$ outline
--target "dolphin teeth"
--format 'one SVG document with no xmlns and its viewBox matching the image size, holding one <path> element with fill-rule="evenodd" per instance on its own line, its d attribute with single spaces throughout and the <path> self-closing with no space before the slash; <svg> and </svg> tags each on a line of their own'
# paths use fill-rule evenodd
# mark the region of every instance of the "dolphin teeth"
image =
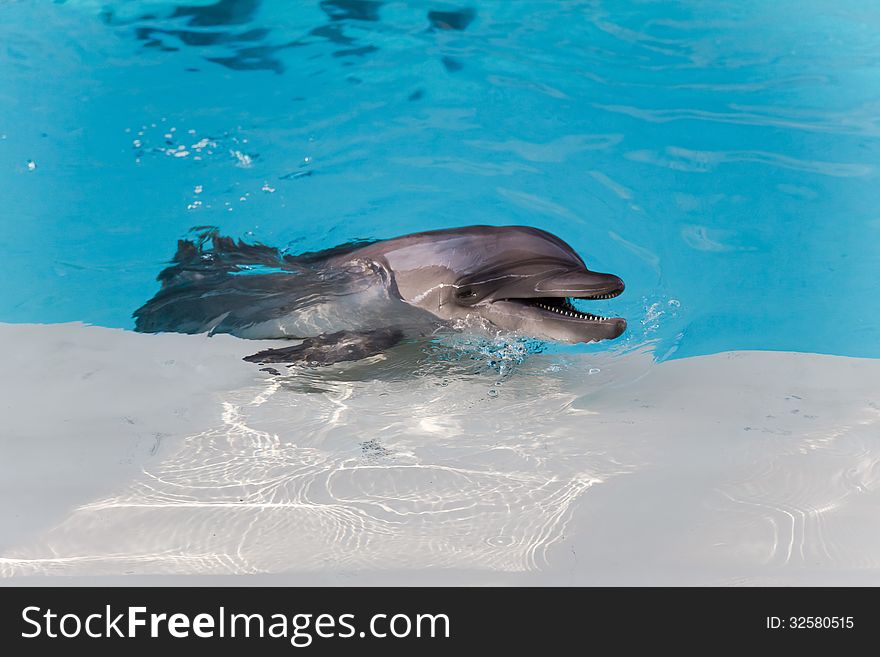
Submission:
<svg viewBox="0 0 880 657">
<path fill-rule="evenodd" d="M 589 313 L 582 312 L 573 306 L 570 299 L 560 299 L 560 303 L 547 303 L 535 300 L 533 303 L 536 308 L 562 316 L 569 317 L 585 321 L 600 322 L 609 319 L 604 316 L 600 316 Z M 602 299 L 611 298 L 617 295 L 613 294 L 603 294 L 590 298 L 597 299 Z"/>
<path fill-rule="evenodd" d="M 601 300 L 614 298 L 619 295 L 619 292 L 615 293 L 607 293 L 596 295 L 589 297 L 584 297 L 586 298 L 596 300 Z"/>
</svg>

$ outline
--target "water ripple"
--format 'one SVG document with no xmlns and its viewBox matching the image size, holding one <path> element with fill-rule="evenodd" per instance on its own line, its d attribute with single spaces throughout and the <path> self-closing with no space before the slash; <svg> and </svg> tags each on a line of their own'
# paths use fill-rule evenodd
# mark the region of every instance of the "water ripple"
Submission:
<svg viewBox="0 0 880 657">
<path fill-rule="evenodd" d="M 629 151 L 625 154 L 626 158 L 636 162 L 641 162 L 686 172 L 704 172 L 711 171 L 719 165 L 738 162 L 752 162 L 780 168 L 819 174 L 835 177 L 862 177 L 871 175 L 874 171 L 874 167 L 866 164 L 854 163 L 841 163 L 799 159 L 782 154 L 757 151 L 701 151 L 672 146 L 667 146 L 663 153 L 650 150 Z"/>
<path fill-rule="evenodd" d="M 595 108 L 629 116 L 653 123 L 663 123 L 686 120 L 782 128 L 793 130 L 877 137 L 880 133 L 875 115 L 850 112 L 833 114 L 829 113 L 809 121 L 792 117 L 787 118 L 781 114 L 797 110 L 778 108 L 756 108 L 732 105 L 731 109 L 742 111 L 724 112 L 692 108 L 666 109 L 650 109 L 614 104 L 595 104 Z M 755 113 L 755 109 L 760 109 L 764 113 Z"/>
</svg>

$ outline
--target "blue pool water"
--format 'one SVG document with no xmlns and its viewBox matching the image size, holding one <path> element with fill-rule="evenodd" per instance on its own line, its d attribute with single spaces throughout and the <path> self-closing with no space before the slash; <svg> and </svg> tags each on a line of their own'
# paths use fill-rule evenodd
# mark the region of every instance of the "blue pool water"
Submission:
<svg viewBox="0 0 880 657">
<path fill-rule="evenodd" d="M 381 2 L 377 0 L 131 2 L 37 1 L 0 4 L 0 209 L 3 275 L 0 279 L 0 322 L 78 322 L 132 328 L 131 312 L 154 293 L 156 273 L 191 226 L 216 225 L 228 234 L 299 250 L 319 249 L 350 240 L 477 223 L 534 225 L 571 242 L 593 269 L 617 273 L 627 281 L 627 293 L 606 309 L 630 320 L 626 346 L 650 343 L 658 359 L 741 349 L 791 350 L 880 358 L 880 192 L 880 7 L 859 1 L 617 2 Z"/>
</svg>

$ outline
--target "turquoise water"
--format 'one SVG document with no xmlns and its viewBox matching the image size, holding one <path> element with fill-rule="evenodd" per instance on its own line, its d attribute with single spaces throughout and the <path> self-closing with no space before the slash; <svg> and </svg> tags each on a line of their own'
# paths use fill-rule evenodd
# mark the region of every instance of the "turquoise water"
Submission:
<svg viewBox="0 0 880 657">
<path fill-rule="evenodd" d="M 0 322 L 78 322 L 132 328 L 131 312 L 155 292 L 155 275 L 191 226 L 216 225 L 228 234 L 305 251 L 352 240 L 476 223 L 533 225 L 551 231 L 575 246 L 592 269 L 615 272 L 627 281 L 627 292 L 601 312 L 629 319 L 626 347 L 649 342 L 658 359 L 737 349 L 769 349 L 880 357 L 880 211 L 877 207 L 880 144 L 880 7 L 865 2 L 482 2 L 467 6 L 436 2 L 229 0 L 189 3 L 73 1 L 0 3 L 0 222 L 4 271 L 0 285 Z"/>
</svg>

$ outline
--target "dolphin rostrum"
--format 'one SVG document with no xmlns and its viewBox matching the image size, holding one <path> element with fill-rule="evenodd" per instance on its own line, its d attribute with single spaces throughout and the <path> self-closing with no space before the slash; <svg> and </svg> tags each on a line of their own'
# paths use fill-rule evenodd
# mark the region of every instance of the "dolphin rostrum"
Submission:
<svg viewBox="0 0 880 657">
<path fill-rule="evenodd" d="M 244 359 L 262 363 L 274 362 L 327 364 L 372 356 L 407 338 L 425 336 L 477 322 L 528 337 L 570 343 L 588 342 L 619 337 L 627 327 L 624 319 L 591 314 L 575 309 L 570 299 L 603 300 L 619 296 L 625 283 L 615 275 L 590 271 L 568 243 L 541 229 L 519 226 L 472 226 L 418 233 L 381 241 L 352 243 L 318 252 L 290 255 L 269 246 L 237 242 L 214 231 L 204 232 L 198 241 L 181 240 L 171 265 L 160 273 L 161 291 L 134 313 L 138 332 L 227 333 L 254 339 L 298 338 L 296 346 L 265 350 Z"/>
</svg>

